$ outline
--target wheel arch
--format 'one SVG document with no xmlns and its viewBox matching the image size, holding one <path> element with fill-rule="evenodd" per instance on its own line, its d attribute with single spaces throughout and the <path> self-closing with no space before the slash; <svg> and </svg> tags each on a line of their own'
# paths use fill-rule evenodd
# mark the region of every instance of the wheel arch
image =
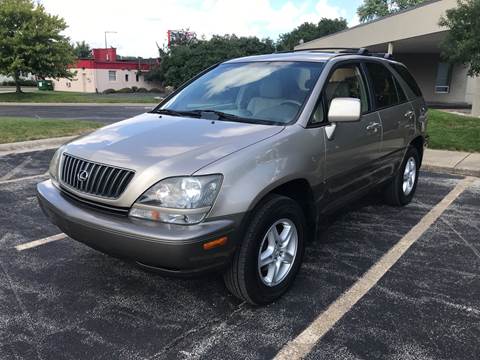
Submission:
<svg viewBox="0 0 480 360">
<path fill-rule="evenodd" d="M 410 142 L 410 145 L 414 147 L 418 151 L 419 157 L 419 166 L 421 166 L 423 158 L 424 150 L 425 138 L 421 135 L 419 135 Z"/>
</svg>

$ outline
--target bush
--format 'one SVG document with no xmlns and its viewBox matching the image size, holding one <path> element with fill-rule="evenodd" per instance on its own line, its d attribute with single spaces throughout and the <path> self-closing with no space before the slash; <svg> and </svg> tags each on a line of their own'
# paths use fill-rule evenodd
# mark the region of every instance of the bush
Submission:
<svg viewBox="0 0 480 360">
<path fill-rule="evenodd" d="M 138 93 L 147 93 L 148 91 L 146 88 L 142 87 L 139 88 L 135 91 Z"/>
<path fill-rule="evenodd" d="M 133 88 L 125 87 L 127 88 L 123 88 L 116 91 L 118 93 L 131 93 L 135 92 L 131 89 Z"/>
<path fill-rule="evenodd" d="M 137 92 L 138 91 L 138 87 L 137 86 L 133 86 L 131 87 L 132 91 L 133 92 Z"/>
<path fill-rule="evenodd" d="M 20 78 L 19 84 L 20 82 L 20 86 L 37 86 L 37 82 L 35 80 L 21 79 Z M 3 81 L 0 85 L 5 86 L 15 86 L 15 82 L 12 80 L 6 80 L 8 81 Z"/>
<path fill-rule="evenodd" d="M 162 89 L 158 88 L 152 88 L 148 91 L 151 93 L 161 93 L 163 92 Z"/>
<path fill-rule="evenodd" d="M 103 94 L 112 94 L 116 93 L 116 90 L 111 88 L 105 90 L 104 89 Z"/>
</svg>

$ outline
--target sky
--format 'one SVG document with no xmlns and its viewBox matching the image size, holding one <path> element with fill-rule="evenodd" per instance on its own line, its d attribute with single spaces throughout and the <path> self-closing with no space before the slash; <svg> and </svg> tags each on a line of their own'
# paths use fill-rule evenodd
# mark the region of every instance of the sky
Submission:
<svg viewBox="0 0 480 360">
<path fill-rule="evenodd" d="M 167 30 L 183 29 L 188 28 L 199 36 L 209 37 L 214 34 L 235 34 L 241 36 L 269 37 L 275 41 L 279 34 L 288 32 L 306 21 L 316 23 L 322 18 L 345 17 L 350 27 L 358 24 L 356 10 L 363 0 L 175 0 L 136 0 L 132 1 L 118 0 L 84 0 L 80 1 L 64 0 L 36 0 L 43 4 L 48 12 L 63 17 L 69 26 L 65 33 L 73 41 L 86 41 L 92 47 L 104 47 L 104 31 L 116 32 L 107 34 L 108 46 L 116 47 L 119 55 L 129 56 L 158 57 L 156 42 L 161 46 L 167 43 Z"/>
</svg>

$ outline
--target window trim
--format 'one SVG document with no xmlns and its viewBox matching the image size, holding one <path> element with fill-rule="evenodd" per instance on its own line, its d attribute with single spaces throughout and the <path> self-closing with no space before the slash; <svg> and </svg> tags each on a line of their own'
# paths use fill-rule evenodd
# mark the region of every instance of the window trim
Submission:
<svg viewBox="0 0 480 360">
<path fill-rule="evenodd" d="M 369 107 L 368 111 L 361 113 L 361 117 L 369 114 L 375 112 L 373 104 L 373 99 L 371 90 L 371 86 L 363 65 L 364 61 L 359 59 L 355 59 L 353 60 L 346 60 L 337 62 L 333 65 L 328 74 L 323 84 L 314 106 L 308 118 L 306 128 L 316 128 L 330 125 L 331 124 L 328 120 L 328 116 L 326 103 L 324 94 L 325 88 L 334 72 L 339 68 L 348 65 L 357 65 L 360 71 L 361 76 L 364 82 Z M 312 119 L 315 112 L 321 101 L 323 103 L 324 121 L 317 123 L 312 123 Z"/>
</svg>

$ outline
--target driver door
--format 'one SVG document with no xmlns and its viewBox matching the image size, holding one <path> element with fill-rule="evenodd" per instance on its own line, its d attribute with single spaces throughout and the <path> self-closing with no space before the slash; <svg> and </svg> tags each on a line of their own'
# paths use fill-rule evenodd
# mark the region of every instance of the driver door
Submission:
<svg viewBox="0 0 480 360">
<path fill-rule="evenodd" d="M 323 112 L 327 116 L 330 103 L 334 98 L 343 97 L 360 98 L 362 115 L 359 121 L 344 123 L 337 123 L 332 135 L 328 125 L 324 127 L 326 148 L 325 174 L 328 208 L 338 205 L 375 182 L 377 178 L 376 173 L 376 163 L 379 158 L 382 138 L 382 129 L 381 120 L 377 112 L 372 112 L 371 103 L 366 79 L 361 64 L 356 62 L 350 62 L 341 64 L 333 69 L 323 91 L 323 102 L 321 102 L 325 108 Z"/>
</svg>

